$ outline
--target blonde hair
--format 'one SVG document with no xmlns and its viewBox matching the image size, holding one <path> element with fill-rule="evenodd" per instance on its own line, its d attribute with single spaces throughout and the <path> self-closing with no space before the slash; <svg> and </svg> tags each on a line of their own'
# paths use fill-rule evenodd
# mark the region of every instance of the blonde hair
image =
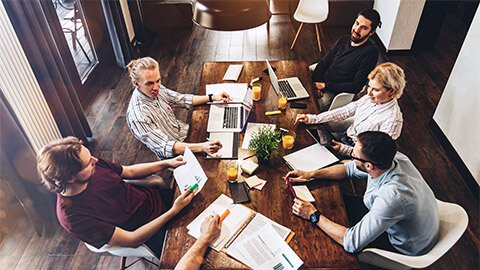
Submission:
<svg viewBox="0 0 480 270">
<path fill-rule="evenodd" d="M 368 80 L 375 80 L 379 82 L 384 87 L 388 90 L 388 89 L 392 89 L 396 90 L 392 97 L 398 100 L 402 96 L 406 83 L 404 72 L 402 68 L 395 64 L 390 62 L 386 62 L 379 65 L 368 75 Z"/>
<path fill-rule="evenodd" d="M 130 62 L 126 67 L 129 72 L 130 77 L 132 81 L 137 81 L 138 83 L 140 70 L 149 70 L 158 69 L 159 65 L 157 61 L 150 57 L 142 57 L 144 58 L 140 58 L 132 60 Z"/>
<path fill-rule="evenodd" d="M 68 183 L 76 174 L 82 170 L 82 164 L 79 155 L 83 142 L 75 137 L 70 136 L 62 139 L 53 141 L 39 151 L 37 158 L 37 168 L 42 180 L 42 182 L 50 191 L 59 193 L 64 192 Z"/>
</svg>

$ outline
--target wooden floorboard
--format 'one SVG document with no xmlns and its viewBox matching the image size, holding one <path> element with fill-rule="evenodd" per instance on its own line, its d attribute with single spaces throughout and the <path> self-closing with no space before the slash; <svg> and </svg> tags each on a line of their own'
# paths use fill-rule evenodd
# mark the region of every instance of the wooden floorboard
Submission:
<svg viewBox="0 0 480 270">
<path fill-rule="evenodd" d="M 404 117 L 404 126 L 398 142 L 399 149 L 413 161 L 439 199 L 460 204 L 468 213 L 470 222 L 466 232 L 450 251 L 428 269 L 479 269 L 479 199 L 474 197 L 427 126 L 437 105 L 461 47 L 467 28 L 454 14 L 448 14 L 434 50 L 385 55 L 385 60 L 397 63 L 405 69 L 407 85 L 404 95 L 399 101 Z M 271 60 L 304 60 L 310 63 L 316 62 L 330 49 L 339 37 L 349 33 L 351 27 L 329 26 L 323 28 L 325 37 L 322 41 L 322 53 L 318 51 L 314 28 L 310 25 L 305 25 L 293 50 L 290 46 L 298 25 L 291 22 L 288 16 L 274 15 L 268 28 L 266 24 L 246 31 L 228 32 L 210 31 L 196 27 L 191 30 L 177 30 L 158 34 L 152 42 L 148 54 L 159 61 L 163 84 L 182 93 L 196 93 L 203 61 L 262 61 L 267 58 Z M 156 160 L 155 155 L 129 132 L 125 119 L 125 115 L 132 89 L 127 72 L 117 67 L 105 71 L 81 101 L 94 134 L 90 147 L 93 154 L 118 163 L 128 164 Z M 96 254 L 89 251 L 82 242 L 71 238 L 55 220 L 43 237 L 38 237 L 26 217 L 21 217 L 15 228 L 10 231 L 0 247 L 0 264 L 2 269 L 118 269 L 120 258 L 103 254 Z M 189 110 L 180 109 L 175 111 L 181 120 L 188 121 Z M 358 193 L 365 189 L 365 182 L 354 182 L 354 188 Z M 140 262 L 131 269 L 156 269 L 149 265 Z M 353 192 L 351 183 L 342 183 L 342 191 Z"/>
</svg>

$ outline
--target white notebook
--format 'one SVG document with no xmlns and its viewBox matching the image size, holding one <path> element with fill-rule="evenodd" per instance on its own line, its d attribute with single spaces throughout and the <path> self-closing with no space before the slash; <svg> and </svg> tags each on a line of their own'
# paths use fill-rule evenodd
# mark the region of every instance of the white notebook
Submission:
<svg viewBox="0 0 480 270">
<path fill-rule="evenodd" d="M 223 78 L 223 80 L 232 81 L 237 81 L 240 74 L 243 68 L 243 65 L 241 64 L 232 64 L 231 66 L 230 64 Z"/>
<path fill-rule="evenodd" d="M 325 147 L 317 143 L 292 153 L 288 155 L 283 156 L 283 158 L 291 169 L 296 169 L 304 171 L 311 171 L 319 169 L 325 167 L 338 161 L 339 159 L 334 155 Z"/>
</svg>

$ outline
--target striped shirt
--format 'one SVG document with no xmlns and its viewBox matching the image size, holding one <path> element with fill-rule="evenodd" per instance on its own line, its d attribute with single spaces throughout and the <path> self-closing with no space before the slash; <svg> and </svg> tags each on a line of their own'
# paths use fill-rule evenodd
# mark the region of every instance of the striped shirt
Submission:
<svg viewBox="0 0 480 270">
<path fill-rule="evenodd" d="M 344 106 L 331 111 L 327 111 L 317 115 L 308 114 L 308 124 L 312 124 L 328 122 L 338 122 L 353 116 L 354 118 L 354 122 L 346 131 L 347 136 L 348 136 L 356 143 L 358 134 L 367 131 L 382 131 L 389 135 L 395 140 L 400 136 L 403 124 L 403 118 L 400 108 L 396 99 L 390 101 L 382 104 L 378 104 L 371 102 L 369 96 L 366 95 L 361 98 Z M 348 155 L 352 153 L 353 148 L 342 144 L 339 153 L 343 155 Z"/>
<path fill-rule="evenodd" d="M 189 125 L 178 120 L 173 112 L 172 107 L 190 107 L 193 100 L 193 95 L 187 94 L 180 94 L 161 85 L 158 98 L 153 99 L 145 95 L 135 87 L 131 97 L 127 111 L 126 118 L 129 128 L 136 138 L 142 142 L 157 155 L 160 160 L 173 156 L 173 147 L 175 142 L 185 140 L 187 136 Z"/>
</svg>

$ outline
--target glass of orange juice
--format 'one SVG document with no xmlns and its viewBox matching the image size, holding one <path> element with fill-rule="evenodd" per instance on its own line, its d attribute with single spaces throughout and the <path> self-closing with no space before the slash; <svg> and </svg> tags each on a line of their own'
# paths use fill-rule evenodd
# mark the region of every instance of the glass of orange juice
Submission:
<svg viewBox="0 0 480 270">
<path fill-rule="evenodd" d="M 278 98 L 278 108 L 283 110 L 284 109 L 287 107 L 287 98 L 285 96 L 281 95 Z"/>
<path fill-rule="evenodd" d="M 230 183 L 234 183 L 237 182 L 238 176 L 238 165 L 237 161 L 227 161 L 226 164 L 226 170 L 227 178 Z"/>
<path fill-rule="evenodd" d="M 291 149 L 293 148 L 296 136 L 296 133 L 293 131 L 289 131 L 284 133 L 283 132 L 282 138 L 282 142 L 284 150 L 285 149 Z"/>
<path fill-rule="evenodd" d="M 262 87 L 260 83 L 254 83 L 252 84 L 253 96 L 253 100 L 257 101 L 261 99 L 261 89 Z"/>
</svg>

